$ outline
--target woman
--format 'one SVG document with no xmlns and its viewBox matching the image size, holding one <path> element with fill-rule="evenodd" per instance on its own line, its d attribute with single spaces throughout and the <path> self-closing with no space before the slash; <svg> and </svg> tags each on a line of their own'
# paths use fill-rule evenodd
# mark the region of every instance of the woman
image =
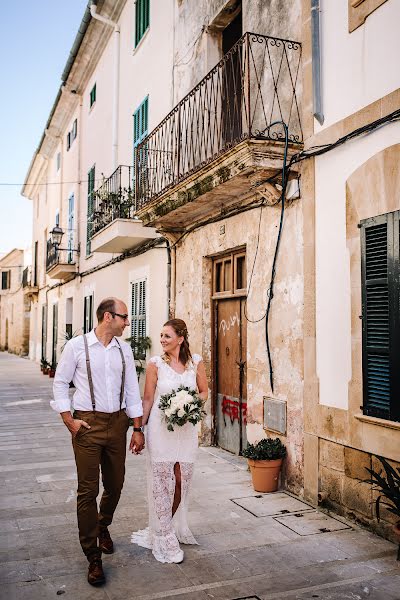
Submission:
<svg viewBox="0 0 400 600">
<path fill-rule="evenodd" d="M 161 345 L 165 354 L 151 358 L 147 367 L 143 403 L 143 423 L 147 424 L 146 441 L 148 453 L 147 472 L 148 485 L 149 525 L 147 529 L 132 533 L 131 542 L 152 549 L 153 554 L 158 561 L 165 563 L 181 563 L 184 555 L 178 543 L 197 544 L 187 524 L 187 501 L 198 444 L 198 427 L 188 423 L 180 427 L 176 426 L 172 432 L 168 430 L 162 413 L 158 407 L 160 396 L 171 393 L 182 385 L 197 390 L 201 399 L 206 400 L 208 393 L 208 387 L 204 365 L 200 355 L 191 355 L 186 324 L 182 319 L 173 319 L 166 322 L 161 333 Z"/>
</svg>

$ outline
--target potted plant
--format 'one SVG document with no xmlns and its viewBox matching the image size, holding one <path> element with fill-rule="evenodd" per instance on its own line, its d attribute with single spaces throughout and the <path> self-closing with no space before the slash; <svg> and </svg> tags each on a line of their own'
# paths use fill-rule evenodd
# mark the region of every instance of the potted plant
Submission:
<svg viewBox="0 0 400 600">
<path fill-rule="evenodd" d="M 140 380 L 140 375 L 144 372 L 145 368 L 142 362 L 146 360 L 146 352 L 150 349 L 152 345 L 151 338 L 147 336 L 144 336 L 136 338 L 132 337 L 126 338 L 126 340 L 131 346 L 134 357 L 136 367 L 136 371 L 138 376 L 138 380 Z"/>
<path fill-rule="evenodd" d="M 42 372 L 44 375 L 48 375 L 49 370 L 50 366 L 46 359 L 42 358 L 41 361 L 41 368 Z"/>
<path fill-rule="evenodd" d="M 279 438 L 265 438 L 254 445 L 249 443 L 247 448 L 243 450 L 242 455 L 247 458 L 251 473 L 254 490 L 261 492 L 273 492 L 277 491 L 279 482 L 279 476 L 283 460 L 286 455 L 286 448 Z"/>
<path fill-rule="evenodd" d="M 399 542 L 397 560 L 400 560 L 400 467 L 395 468 L 383 457 L 377 456 L 384 470 L 377 471 L 367 468 L 366 469 L 370 474 L 370 478 L 365 481 L 373 485 L 373 489 L 380 492 L 375 502 L 377 520 L 380 521 L 380 504 L 384 505 L 388 511 L 395 515 L 399 520 L 394 524 L 393 529 L 396 536 Z"/>
<path fill-rule="evenodd" d="M 57 364 L 55 363 L 51 363 L 53 364 L 49 365 L 49 369 L 48 374 L 50 378 L 54 378 L 56 370 Z"/>
</svg>

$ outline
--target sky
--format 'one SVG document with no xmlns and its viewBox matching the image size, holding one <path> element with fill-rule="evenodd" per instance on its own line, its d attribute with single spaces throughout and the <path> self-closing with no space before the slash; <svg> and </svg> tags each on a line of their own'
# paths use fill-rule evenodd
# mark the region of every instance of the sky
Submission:
<svg viewBox="0 0 400 600">
<path fill-rule="evenodd" d="M 0 29 L 0 82 L 1 86 L 0 101 L 0 254 L 8 252 L 15 248 L 25 248 L 31 244 L 32 228 L 32 210 L 31 201 L 21 196 L 21 188 L 34 153 L 37 148 L 61 82 L 61 76 L 87 4 L 87 0 L 27 0 L 9 1 L 2 3 Z"/>
</svg>

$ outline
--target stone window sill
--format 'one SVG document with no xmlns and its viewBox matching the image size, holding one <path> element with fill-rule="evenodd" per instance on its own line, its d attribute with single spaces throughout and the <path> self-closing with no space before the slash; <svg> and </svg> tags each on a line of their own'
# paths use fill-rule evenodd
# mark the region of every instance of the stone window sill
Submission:
<svg viewBox="0 0 400 600">
<path fill-rule="evenodd" d="M 375 417 L 359 414 L 354 417 L 361 422 L 370 424 L 384 427 L 390 429 L 400 431 L 400 422 L 396 422 Z"/>
</svg>

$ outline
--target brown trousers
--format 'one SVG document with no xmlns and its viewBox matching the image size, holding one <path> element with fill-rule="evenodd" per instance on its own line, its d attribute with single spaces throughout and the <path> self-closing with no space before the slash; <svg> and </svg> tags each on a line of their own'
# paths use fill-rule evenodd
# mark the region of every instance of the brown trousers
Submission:
<svg viewBox="0 0 400 600">
<path fill-rule="evenodd" d="M 73 445 L 77 470 L 78 483 L 77 498 L 77 509 L 79 536 L 82 549 L 89 561 L 101 554 L 97 539 L 99 526 L 110 526 L 118 503 L 124 482 L 126 450 L 126 435 L 129 425 L 129 420 L 124 409 L 114 413 L 108 413 L 88 411 L 76 411 L 73 417 L 85 420 L 90 426 L 90 430 L 82 426 L 73 440 Z M 99 467 L 101 467 L 102 481 L 104 489 L 98 513 L 97 498 L 99 491 Z"/>
</svg>

